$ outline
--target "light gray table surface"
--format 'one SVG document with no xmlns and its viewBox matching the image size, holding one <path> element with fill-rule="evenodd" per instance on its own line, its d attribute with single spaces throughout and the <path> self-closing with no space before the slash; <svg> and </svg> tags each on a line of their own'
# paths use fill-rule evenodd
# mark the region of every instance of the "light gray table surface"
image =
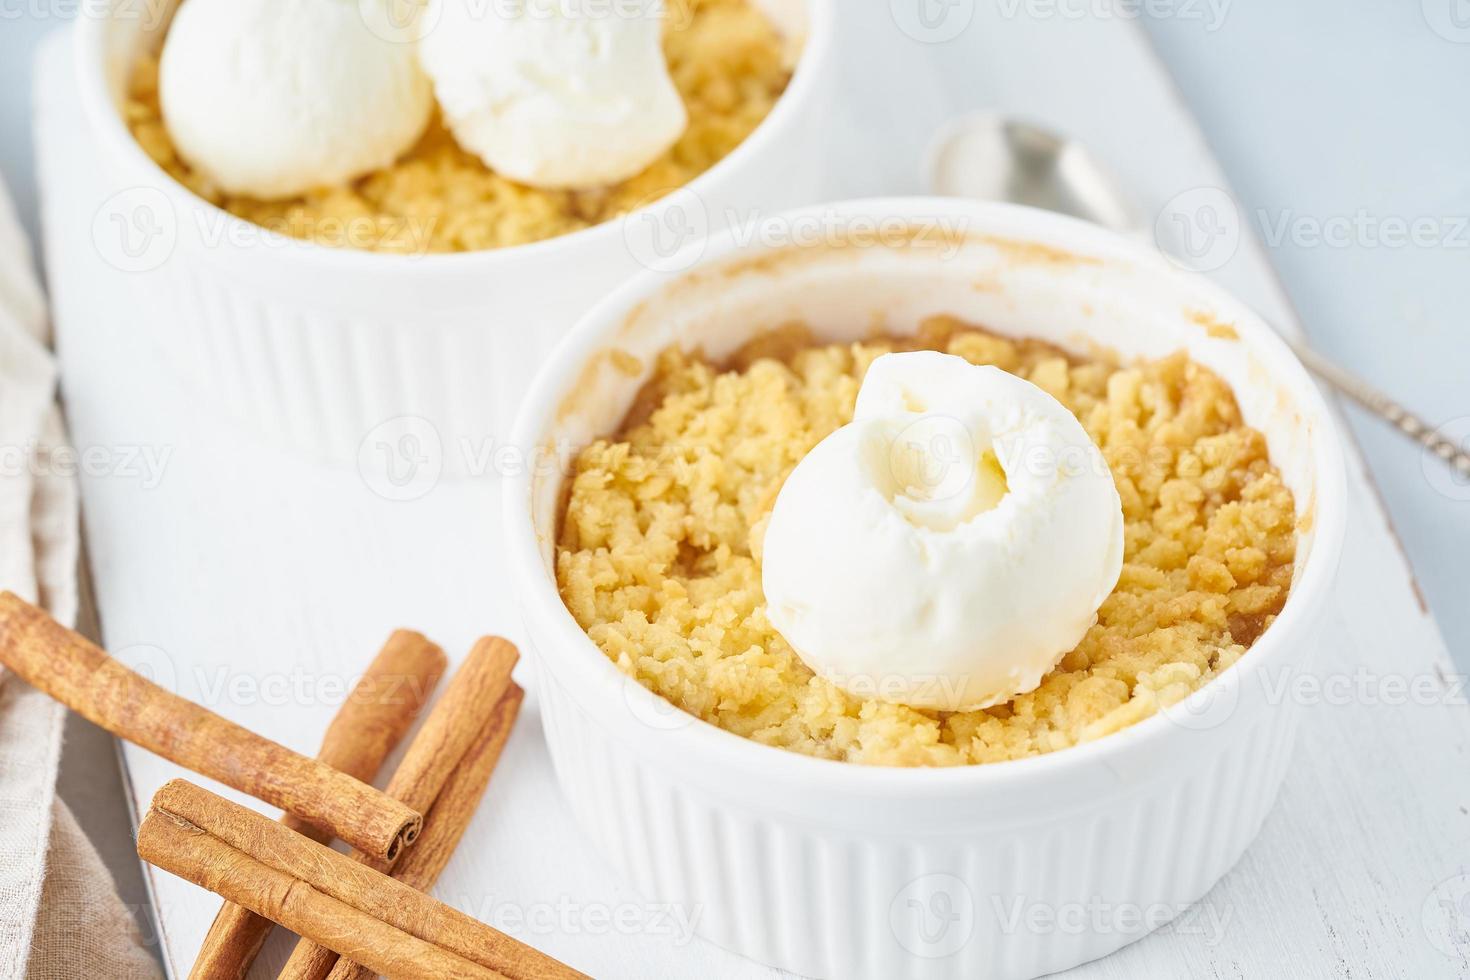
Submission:
<svg viewBox="0 0 1470 980">
<path fill-rule="evenodd" d="M 1462 0 L 1300 0 L 1287 4 L 1255 0 L 1164 0 L 1147 4 L 1149 30 L 1235 186 L 1241 219 L 1265 237 L 1273 259 L 1316 345 L 1463 439 L 1470 439 L 1470 328 L 1460 322 L 1470 297 L 1470 136 L 1461 107 L 1470 85 L 1470 4 Z M 1428 602 L 1461 669 L 1470 669 L 1470 597 L 1461 557 L 1470 553 L 1470 486 L 1426 465 L 1419 451 L 1374 420 L 1354 413 L 1351 418 Z M 41 36 L 63 25 L 77 5 L 66 0 L 0 0 L 0 168 L 34 237 L 37 214 L 30 122 L 31 54 Z M 146 902 L 136 871 L 110 739 L 76 722 L 69 729 L 61 789 L 110 862 L 129 903 Z M 1103 0 L 995 0 L 1051 17 L 1098 7 Z M 1428 231 L 1427 244 L 1395 244 L 1394 228 L 1417 221 Z"/>
</svg>

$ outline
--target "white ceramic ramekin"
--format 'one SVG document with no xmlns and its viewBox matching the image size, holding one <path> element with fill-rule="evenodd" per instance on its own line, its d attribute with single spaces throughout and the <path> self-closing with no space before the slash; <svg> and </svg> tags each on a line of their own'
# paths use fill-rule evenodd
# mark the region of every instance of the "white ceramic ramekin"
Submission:
<svg viewBox="0 0 1470 980">
<path fill-rule="evenodd" d="M 531 245 L 468 254 L 397 256 L 325 247 L 266 232 L 197 198 L 155 165 L 134 141 L 119 114 L 129 68 L 164 29 L 174 4 L 111 0 L 107 16 L 78 19 L 75 48 L 82 96 L 113 195 L 103 205 L 93 232 L 104 255 L 133 275 L 156 343 L 199 397 L 278 443 L 336 461 L 353 461 L 368 434 L 394 419 L 427 420 L 442 442 L 444 471 L 464 474 L 506 437 L 521 395 L 546 355 L 590 304 L 645 265 L 659 265 L 680 238 L 725 225 L 729 217 L 772 212 L 819 199 L 821 173 L 820 132 L 831 69 L 834 0 L 808 0 L 809 35 L 789 88 L 760 127 L 729 156 L 684 189 L 623 220 Z"/>
<path fill-rule="evenodd" d="M 759 332 L 796 320 L 833 340 L 912 330 L 927 314 L 950 313 L 1010 335 L 1042 337 L 1081 352 L 1098 343 L 1128 356 L 1158 356 L 1182 348 L 1230 381 L 1248 421 L 1267 434 L 1271 456 L 1296 494 L 1301 532 L 1295 584 L 1281 615 L 1237 665 L 1172 710 L 1084 746 L 1021 761 L 957 769 L 899 770 L 823 761 L 755 744 L 682 714 L 617 671 L 581 631 L 558 597 L 551 564 L 564 466 L 543 465 L 509 482 L 505 503 L 510 571 L 537 657 L 542 718 L 559 780 L 582 826 L 647 897 L 685 905 L 703 937 L 762 962 L 819 978 L 1031 977 L 1103 956 L 1182 913 L 1204 932 L 1229 912 L 1195 904 L 1236 861 L 1262 825 L 1287 766 L 1296 718 L 1291 702 L 1272 697 L 1268 677 L 1305 665 L 1313 649 L 1341 547 L 1345 490 L 1340 449 L 1332 418 L 1305 372 L 1259 317 L 1205 280 L 1182 274 L 1156 255 L 1086 224 L 1020 207 L 914 199 L 856 202 L 792 213 L 741 245 L 728 235 L 708 245 L 698 266 L 683 274 L 644 274 L 596 306 L 555 353 L 534 386 L 517 424 L 516 444 L 555 455 L 615 428 L 660 350 L 673 343 L 719 357 Z"/>
</svg>

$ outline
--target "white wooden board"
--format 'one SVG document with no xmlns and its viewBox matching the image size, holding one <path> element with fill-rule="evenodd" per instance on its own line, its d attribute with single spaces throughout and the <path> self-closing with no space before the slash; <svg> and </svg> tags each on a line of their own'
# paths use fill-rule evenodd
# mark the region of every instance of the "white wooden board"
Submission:
<svg viewBox="0 0 1470 980">
<path fill-rule="evenodd" d="M 305 753 L 313 753 L 341 691 L 393 627 L 411 624 L 459 656 L 480 633 L 522 636 L 497 559 L 499 486 L 494 478 L 442 484 L 414 503 L 384 501 L 352 471 L 322 467 L 257 445 L 247 433 L 199 408 L 138 332 L 129 278 L 103 262 L 92 240 L 93 217 L 112 189 L 98 175 L 72 80 L 68 37 L 52 38 L 39 59 L 37 122 L 45 236 L 69 419 L 79 448 L 102 447 L 82 477 L 87 537 L 106 643 L 192 697 Z M 1367 477 L 1354 456 L 1350 478 L 1352 510 L 1319 694 L 1306 685 L 1283 694 L 1311 701 L 1282 797 L 1255 845 L 1194 915 L 1074 974 L 1102 978 L 1170 976 L 1438 977 L 1470 974 L 1470 900 L 1445 919 L 1470 884 L 1470 712 L 1434 623 L 1424 609 Z M 935 125 L 955 111 L 996 106 L 1047 121 L 1086 139 L 1128 179 L 1147 215 L 1189 189 L 1227 186 L 1137 25 L 1117 17 L 1025 16 L 1026 4 L 959 2 L 948 7 L 973 20 L 950 44 L 917 43 L 895 28 L 888 3 L 843 4 L 844 107 L 830 122 L 831 197 L 917 191 L 919 151 Z M 574 829 L 552 781 L 533 697 L 481 809 L 436 894 L 598 977 L 776 975 L 687 934 L 656 902 L 622 885 Z M 218 903 L 191 885 L 149 870 L 166 961 L 176 977 L 185 975 Z M 1291 313 L 1256 243 L 1247 239 L 1216 275 L 1278 323 L 1292 323 Z M 135 808 L 181 770 L 130 746 L 123 753 Z M 253 975 L 272 976 L 290 947 L 277 935 Z"/>
</svg>

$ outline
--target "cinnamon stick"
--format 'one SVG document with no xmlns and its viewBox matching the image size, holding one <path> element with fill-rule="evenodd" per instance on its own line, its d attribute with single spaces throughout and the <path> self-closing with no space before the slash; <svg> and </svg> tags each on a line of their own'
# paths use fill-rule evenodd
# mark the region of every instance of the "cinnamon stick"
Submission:
<svg viewBox="0 0 1470 980">
<path fill-rule="evenodd" d="M 288 928 L 354 954 L 370 964 L 370 968 L 389 977 L 411 980 L 436 980 L 443 977 L 462 977 L 477 980 L 503 980 L 498 973 L 384 923 L 332 895 L 302 886 L 301 881 L 235 848 L 184 820 L 161 810 L 151 810 L 139 827 L 139 856 L 164 869 L 197 884 Z"/>
<path fill-rule="evenodd" d="M 179 779 L 159 789 L 138 832 L 138 855 L 150 863 L 200 885 L 389 976 L 410 978 L 465 977 L 483 980 L 503 977 L 507 968 L 516 976 L 570 980 L 584 975 L 429 896 L 292 831 L 262 815 Z"/>
<path fill-rule="evenodd" d="M 444 672 L 447 662 L 443 651 L 420 633 L 401 629 L 393 634 L 356 685 L 327 729 L 317 759 L 364 782 L 374 779 L 383 761 L 402 738 Z M 190 972 L 190 980 L 243 980 L 275 923 L 243 907 L 226 902 L 217 914 Z M 329 834 L 289 814 L 282 816 L 282 824 L 323 844 L 330 842 Z"/>
<path fill-rule="evenodd" d="M 479 639 L 460 668 L 456 671 L 439 702 L 433 707 L 388 784 L 386 793 L 421 812 L 429 811 L 452 772 L 480 734 L 484 722 L 511 684 L 510 674 L 518 656 L 515 646 L 499 636 Z M 337 958 L 331 950 L 304 938 L 297 944 L 277 980 L 325 980 Z M 372 861 L 372 855 L 354 854 L 355 859 L 368 861 L 376 870 L 387 872 L 393 864 Z"/>
<path fill-rule="evenodd" d="M 391 877 L 413 888 L 426 892 L 431 889 L 444 869 L 478 808 L 520 710 L 525 693 L 513 683 L 496 707 L 481 734 L 449 779 L 425 819 L 424 828 L 419 840 L 396 864 Z M 328 980 L 371 980 L 372 971 L 366 966 L 342 955 L 328 975 Z M 512 966 L 501 969 L 510 977 L 517 976 Z"/>
<path fill-rule="evenodd" d="M 477 641 L 463 663 L 455 672 L 441 699 L 429 713 L 387 786 L 387 794 L 420 812 L 427 812 L 436 800 L 451 774 L 481 734 L 485 722 L 512 684 L 511 673 L 519 657 L 516 647 L 505 638 L 490 636 Z"/>
<path fill-rule="evenodd" d="M 153 683 L 118 663 L 96 646 L 10 592 L 0 593 L 0 662 L 31 684 L 106 730 L 182 766 L 294 814 L 370 855 L 390 860 L 417 837 L 422 819 L 417 811 L 354 778 L 256 734 Z"/>
</svg>

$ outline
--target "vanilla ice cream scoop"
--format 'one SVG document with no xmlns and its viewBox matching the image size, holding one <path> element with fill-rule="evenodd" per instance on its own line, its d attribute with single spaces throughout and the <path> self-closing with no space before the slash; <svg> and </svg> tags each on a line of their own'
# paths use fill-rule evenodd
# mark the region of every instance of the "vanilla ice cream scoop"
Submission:
<svg viewBox="0 0 1470 980">
<path fill-rule="evenodd" d="M 423 67 L 430 76 L 446 123 L 461 146 L 479 156 L 492 169 L 513 180 L 541 188 L 585 189 L 613 184 L 638 173 L 667 151 L 685 130 L 688 114 L 671 78 L 661 45 L 662 0 L 634 0 L 613 4 L 566 3 L 562 0 L 517 0 L 511 3 L 476 0 L 432 0 L 420 49 Z"/>
<path fill-rule="evenodd" d="M 936 352 L 886 354 L 872 363 L 859 392 L 853 421 L 825 438 L 796 466 L 780 491 L 763 540 L 763 583 L 769 620 L 813 671 L 854 695 L 928 709 L 969 710 L 992 706 L 1033 689 L 1095 622 L 1097 610 L 1118 581 L 1124 555 L 1121 501 L 1103 456 L 1074 416 L 1052 396 L 1015 375 Z"/>
<path fill-rule="evenodd" d="M 165 123 L 181 157 L 222 191 L 267 199 L 292 197 L 317 187 L 339 184 L 393 163 L 423 132 L 434 110 L 431 84 L 418 66 L 411 25 L 395 24 L 383 0 L 190 0 L 180 6 L 166 38 L 160 61 L 160 102 Z"/>
</svg>

